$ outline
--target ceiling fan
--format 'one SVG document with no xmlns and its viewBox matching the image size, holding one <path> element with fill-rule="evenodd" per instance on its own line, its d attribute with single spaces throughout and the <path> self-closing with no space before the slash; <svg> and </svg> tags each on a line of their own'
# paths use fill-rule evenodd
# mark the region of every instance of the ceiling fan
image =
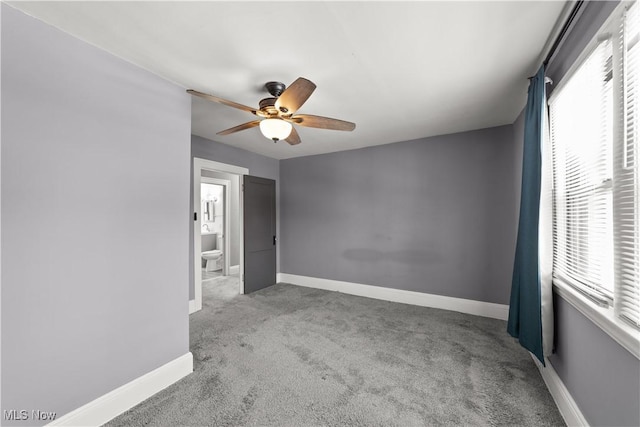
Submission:
<svg viewBox="0 0 640 427">
<path fill-rule="evenodd" d="M 295 114 L 317 87 L 314 83 L 300 76 L 288 87 L 279 82 L 266 82 L 265 87 L 272 97 L 260 100 L 258 110 L 238 103 L 190 89 L 186 91 L 192 95 L 201 97 L 210 101 L 216 102 L 254 114 L 261 118 L 218 132 L 217 135 L 226 135 L 259 126 L 264 136 L 276 142 L 285 139 L 290 145 L 295 145 L 301 142 L 299 135 L 293 124 L 315 128 L 348 131 L 355 130 L 355 124 L 350 122 L 326 117 L 304 114 Z"/>
</svg>

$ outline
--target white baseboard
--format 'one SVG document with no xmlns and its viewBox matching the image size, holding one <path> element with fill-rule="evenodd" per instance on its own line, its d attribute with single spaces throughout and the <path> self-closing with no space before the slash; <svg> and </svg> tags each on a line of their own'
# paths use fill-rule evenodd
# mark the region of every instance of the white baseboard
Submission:
<svg viewBox="0 0 640 427">
<path fill-rule="evenodd" d="M 189 300 L 189 314 L 191 314 L 197 311 L 196 301 L 194 300 Z"/>
<path fill-rule="evenodd" d="M 229 267 L 229 275 L 239 274 L 239 265 L 234 265 Z"/>
<path fill-rule="evenodd" d="M 193 372 L 193 354 L 189 352 L 152 371 L 70 412 L 50 423 L 49 426 L 100 426 L 174 383 Z"/>
<path fill-rule="evenodd" d="M 567 388 L 547 358 L 545 361 L 546 367 L 543 367 L 539 360 L 533 354 L 532 357 L 538 368 L 545 383 L 557 406 L 566 423 L 569 427 L 580 426 L 589 427 L 589 424 Z"/>
<path fill-rule="evenodd" d="M 508 305 L 471 300 L 397 289 L 325 279 L 282 273 L 277 273 L 277 281 L 302 286 L 340 292 L 348 294 L 395 302 L 441 309 L 456 311 L 469 314 L 504 320 L 508 319 Z"/>
</svg>

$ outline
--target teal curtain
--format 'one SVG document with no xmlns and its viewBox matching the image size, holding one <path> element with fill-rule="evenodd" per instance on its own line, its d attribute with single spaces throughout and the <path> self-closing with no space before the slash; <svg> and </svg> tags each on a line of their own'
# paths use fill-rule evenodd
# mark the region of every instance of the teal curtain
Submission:
<svg viewBox="0 0 640 427">
<path fill-rule="evenodd" d="M 541 66 L 536 75 L 530 79 L 525 116 L 522 183 L 518 232 L 513 274 L 507 330 L 509 334 L 518 339 L 521 345 L 532 353 L 545 365 L 544 359 L 542 331 L 541 289 L 539 255 L 539 221 L 541 178 L 541 150 L 543 141 L 545 104 L 545 81 L 544 66 Z"/>
</svg>

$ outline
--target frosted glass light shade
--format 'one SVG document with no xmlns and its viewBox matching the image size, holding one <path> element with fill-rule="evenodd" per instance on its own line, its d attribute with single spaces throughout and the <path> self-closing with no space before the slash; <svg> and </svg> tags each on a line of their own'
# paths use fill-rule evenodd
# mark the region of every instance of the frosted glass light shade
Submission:
<svg viewBox="0 0 640 427">
<path fill-rule="evenodd" d="M 265 119 L 260 122 L 259 126 L 262 133 L 266 138 L 273 140 L 283 140 L 287 138 L 290 134 L 292 129 L 292 124 L 284 120 L 275 118 Z"/>
</svg>

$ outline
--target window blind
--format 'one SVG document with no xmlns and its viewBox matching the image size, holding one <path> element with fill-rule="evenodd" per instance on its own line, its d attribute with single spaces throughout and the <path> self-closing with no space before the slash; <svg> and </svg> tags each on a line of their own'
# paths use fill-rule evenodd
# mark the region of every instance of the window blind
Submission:
<svg viewBox="0 0 640 427">
<path fill-rule="evenodd" d="M 640 325 L 640 175 L 638 167 L 638 158 L 639 152 L 638 135 L 640 127 L 640 8 L 636 1 L 624 14 L 621 30 L 620 47 L 622 62 L 622 80 L 624 84 L 622 102 L 623 111 L 621 123 L 623 134 L 621 147 L 616 152 L 614 160 L 614 176 L 615 182 L 613 194 L 614 208 L 616 263 L 615 267 L 616 287 L 614 307 L 616 314 L 635 325 Z"/>
<path fill-rule="evenodd" d="M 552 148 L 554 213 L 553 217 L 554 251 L 554 277 L 574 286 L 602 305 L 607 305 L 613 297 L 614 283 L 612 191 L 613 172 L 612 168 L 613 114 L 612 41 L 608 39 L 601 42 L 550 103 L 550 117 Z"/>
</svg>

